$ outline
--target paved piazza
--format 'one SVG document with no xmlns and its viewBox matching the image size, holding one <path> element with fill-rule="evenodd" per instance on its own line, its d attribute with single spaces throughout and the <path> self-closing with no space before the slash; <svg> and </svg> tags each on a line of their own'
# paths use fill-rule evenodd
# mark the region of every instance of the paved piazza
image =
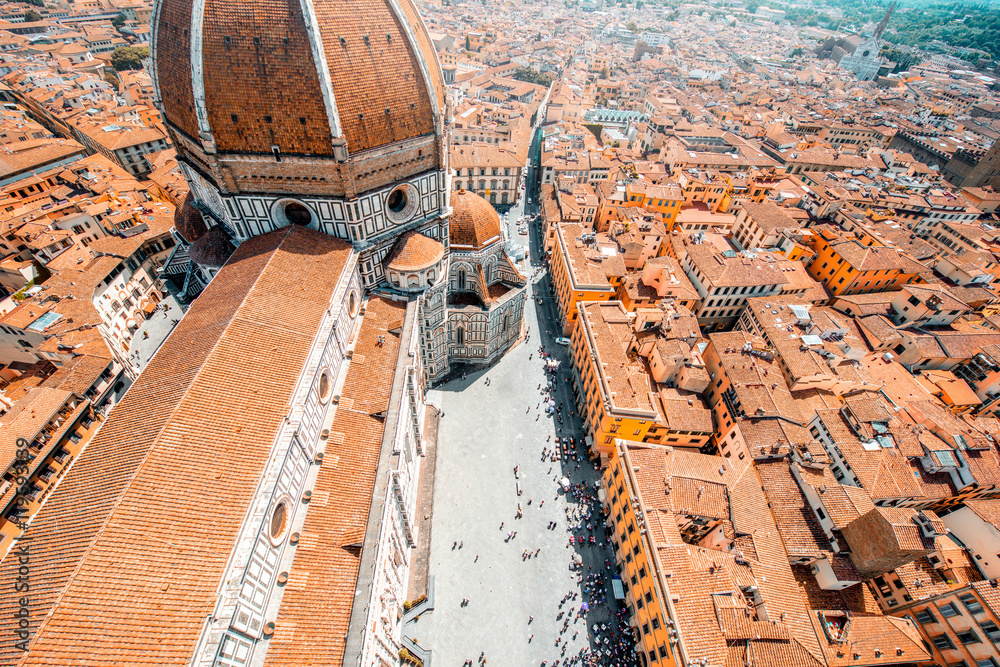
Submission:
<svg viewBox="0 0 1000 667">
<path fill-rule="evenodd" d="M 593 643 L 586 627 L 611 620 L 607 606 L 594 603 L 587 617 L 575 618 L 585 598 L 571 562 L 577 552 L 583 557 L 582 572 L 604 570 L 605 559 L 613 559 L 609 546 L 570 547 L 567 513 L 586 507 L 558 490 L 558 479 L 566 474 L 572 482 L 593 485 L 599 474 L 592 463 L 542 460 L 542 448 L 552 447 L 555 435 L 583 436 L 568 395 L 564 372 L 554 381 L 556 401 L 563 404 L 563 424 L 544 414 L 543 398 L 538 388 L 547 380 L 539 354 L 539 316 L 546 322 L 552 317 L 551 299 L 532 298 L 524 316 L 530 336 L 491 368 L 455 378 L 428 393 L 430 400 L 444 411 L 439 430 L 429 573 L 434 577 L 433 610 L 423 612 L 418 620 L 407 623 L 405 633 L 431 654 L 432 667 L 460 666 L 468 659 L 477 665 L 482 651 L 488 664 L 506 667 L 561 663 Z M 569 364 L 567 349 L 552 342 L 556 332 L 549 323 L 542 326 L 547 351 L 556 353 L 565 367 Z M 547 277 L 532 287 L 537 294 L 548 294 Z M 560 606 L 561 599 L 572 591 L 577 597 Z M 538 557 L 524 558 L 524 551 L 538 552 Z M 524 516 L 516 519 L 519 502 Z M 560 633 L 568 616 L 568 630 Z M 553 334 L 545 336 L 546 325 Z"/>
</svg>

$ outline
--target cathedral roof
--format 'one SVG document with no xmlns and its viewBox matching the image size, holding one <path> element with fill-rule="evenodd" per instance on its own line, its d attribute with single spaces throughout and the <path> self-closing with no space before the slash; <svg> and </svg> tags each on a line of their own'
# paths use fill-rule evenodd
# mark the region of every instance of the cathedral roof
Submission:
<svg viewBox="0 0 1000 667">
<path fill-rule="evenodd" d="M 465 246 L 479 249 L 501 239 L 501 232 L 499 216 L 491 204 L 479 195 L 462 189 L 452 193 L 451 200 L 453 211 L 450 221 L 450 239 L 452 246 Z"/>
<path fill-rule="evenodd" d="M 435 133 L 435 118 L 444 108 L 443 79 L 434 48 L 412 0 L 360 0 L 349 3 L 327 0 L 305 3 L 277 0 L 205 0 L 201 20 L 193 20 L 191 0 L 162 0 L 154 27 L 155 71 L 168 124 L 197 143 L 210 136 L 217 152 L 272 154 L 274 145 L 284 154 L 333 157 L 335 144 L 344 143 L 351 154 Z"/>
<path fill-rule="evenodd" d="M 222 267 L 235 250 L 225 230 L 218 226 L 214 226 L 192 244 L 188 252 L 190 259 L 200 266 L 213 267 Z"/>
<path fill-rule="evenodd" d="M 193 207 L 194 196 L 190 191 L 181 206 L 176 209 L 174 217 L 174 226 L 178 233 L 189 243 L 193 243 L 208 231 L 207 225 L 205 223 L 201 213 Z"/>
<path fill-rule="evenodd" d="M 443 258 L 445 250 L 443 245 L 438 241 L 415 231 L 409 231 L 399 238 L 386 260 L 386 267 L 391 270 L 402 271 L 417 271 L 428 268 L 436 264 Z"/>
</svg>

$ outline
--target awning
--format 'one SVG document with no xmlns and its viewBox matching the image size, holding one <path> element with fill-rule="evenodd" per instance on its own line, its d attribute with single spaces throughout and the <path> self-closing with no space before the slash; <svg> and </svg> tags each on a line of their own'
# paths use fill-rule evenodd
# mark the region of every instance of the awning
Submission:
<svg viewBox="0 0 1000 667">
<path fill-rule="evenodd" d="M 151 300 L 142 307 L 142 312 L 149 314 L 156 310 L 157 304 Z"/>
<path fill-rule="evenodd" d="M 618 575 L 612 578 L 612 586 L 614 595 L 616 599 L 621 600 L 625 597 L 621 579 Z"/>
</svg>

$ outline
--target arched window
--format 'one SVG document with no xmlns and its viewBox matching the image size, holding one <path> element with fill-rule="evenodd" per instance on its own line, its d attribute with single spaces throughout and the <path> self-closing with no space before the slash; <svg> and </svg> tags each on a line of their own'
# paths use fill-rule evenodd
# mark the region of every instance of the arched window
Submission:
<svg viewBox="0 0 1000 667">
<path fill-rule="evenodd" d="M 465 339 L 465 333 L 463 327 L 456 328 L 456 345 L 464 345 Z"/>
<path fill-rule="evenodd" d="M 414 287 L 419 285 L 419 277 L 415 274 L 410 274 L 407 279 L 407 283 L 408 287 Z"/>
<path fill-rule="evenodd" d="M 494 180 L 491 180 L 491 184 L 490 186 L 492 190 L 493 190 L 497 189 L 497 185 L 498 181 L 496 179 L 492 179 Z"/>
<path fill-rule="evenodd" d="M 508 203 L 508 194 L 507 192 L 503 192 L 501 196 L 501 203 Z"/>
<path fill-rule="evenodd" d="M 509 189 L 510 187 L 510 181 L 508 180 L 504 180 L 503 183 L 503 189 Z"/>
<path fill-rule="evenodd" d="M 510 315 L 509 313 L 505 313 L 503 320 L 502 329 L 503 331 L 507 331 L 509 329 L 510 325 Z"/>
<path fill-rule="evenodd" d="M 458 272 L 458 289 L 463 290 L 466 288 L 466 274 L 464 268 Z"/>
<path fill-rule="evenodd" d="M 492 203 L 496 203 L 496 194 L 495 192 L 491 192 L 490 197 L 490 202 Z"/>
<path fill-rule="evenodd" d="M 479 189 L 481 190 L 485 190 L 486 188 L 486 180 L 482 178 L 479 182 Z"/>
<path fill-rule="evenodd" d="M 462 183 L 463 182 L 455 180 L 455 189 L 458 190 L 462 189 Z"/>
</svg>

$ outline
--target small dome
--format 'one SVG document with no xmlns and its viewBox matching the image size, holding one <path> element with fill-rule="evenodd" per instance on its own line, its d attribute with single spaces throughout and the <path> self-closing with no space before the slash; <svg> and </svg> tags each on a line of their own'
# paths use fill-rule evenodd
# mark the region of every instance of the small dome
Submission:
<svg viewBox="0 0 1000 667">
<path fill-rule="evenodd" d="M 450 241 L 452 246 L 460 246 L 476 248 L 481 248 L 501 239 L 500 217 L 490 203 L 480 196 L 462 189 L 452 193 L 451 202 L 453 213 L 450 219 Z"/>
<path fill-rule="evenodd" d="M 218 268 L 223 266 L 235 250 L 226 233 L 220 226 L 214 226 L 198 239 L 190 248 L 188 252 L 190 259 L 200 266 L 212 268 Z"/>
<path fill-rule="evenodd" d="M 443 244 L 415 231 L 409 231 L 400 237 L 385 260 L 385 264 L 388 269 L 402 272 L 419 271 L 429 268 L 440 262 L 444 255 L 445 250 Z"/>
<path fill-rule="evenodd" d="M 193 194 L 189 192 L 181 206 L 176 209 L 174 217 L 174 227 L 187 243 L 193 243 L 208 231 L 207 225 L 205 223 L 201 213 L 193 207 L 193 203 L 194 199 Z"/>
</svg>

